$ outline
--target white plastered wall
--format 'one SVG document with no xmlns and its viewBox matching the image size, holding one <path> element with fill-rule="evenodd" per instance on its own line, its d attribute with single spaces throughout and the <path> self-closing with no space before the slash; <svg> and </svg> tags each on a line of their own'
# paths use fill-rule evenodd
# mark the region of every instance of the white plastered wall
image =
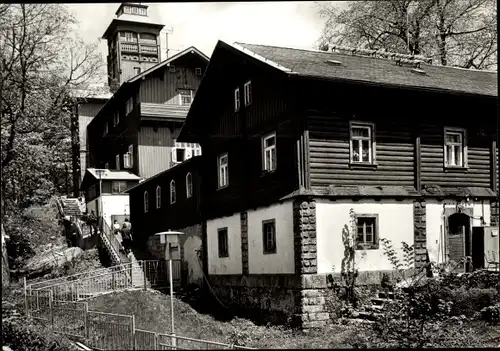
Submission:
<svg viewBox="0 0 500 351">
<path fill-rule="evenodd" d="M 231 216 L 223 217 L 207 221 L 207 229 L 208 267 L 208 273 L 212 275 L 237 274 L 242 274 L 242 262 L 241 239 L 241 230 L 240 213 L 236 213 Z M 218 248 L 218 229 L 228 227 L 228 245 L 229 257 L 219 257 Z"/>
<path fill-rule="evenodd" d="M 340 272 L 342 260 L 344 256 L 344 248 L 342 240 L 342 228 L 347 224 L 350 228 L 350 217 L 349 213 L 351 208 L 358 214 L 378 214 L 378 237 L 391 240 L 395 248 L 401 256 L 401 242 L 404 241 L 410 245 L 414 243 L 413 201 L 404 201 L 386 200 L 377 202 L 370 200 L 354 202 L 350 200 L 342 200 L 332 201 L 318 199 L 316 203 L 316 220 L 318 273 Z M 392 266 L 384 254 L 383 245 L 379 241 L 379 249 L 356 250 L 355 262 L 359 271 L 392 270 Z"/>
</svg>

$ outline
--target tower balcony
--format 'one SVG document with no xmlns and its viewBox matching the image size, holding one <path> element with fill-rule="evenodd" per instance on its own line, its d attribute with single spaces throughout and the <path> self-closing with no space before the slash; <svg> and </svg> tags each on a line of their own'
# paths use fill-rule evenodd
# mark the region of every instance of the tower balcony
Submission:
<svg viewBox="0 0 500 351">
<path fill-rule="evenodd" d="M 158 53 L 158 46 L 156 45 L 140 45 L 140 52 L 141 54 L 150 55 L 157 55 Z"/>
<path fill-rule="evenodd" d="M 136 44 L 128 44 L 122 43 L 121 46 L 121 52 L 135 52 L 135 53 L 139 52 L 139 46 Z"/>
</svg>

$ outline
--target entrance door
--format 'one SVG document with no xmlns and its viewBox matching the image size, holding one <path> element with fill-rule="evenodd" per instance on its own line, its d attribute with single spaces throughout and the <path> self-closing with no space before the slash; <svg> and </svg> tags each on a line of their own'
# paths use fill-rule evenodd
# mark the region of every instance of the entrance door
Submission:
<svg viewBox="0 0 500 351">
<path fill-rule="evenodd" d="M 462 213 L 456 213 L 449 216 L 448 221 L 448 246 L 449 260 L 453 261 L 457 263 L 464 260 L 465 256 L 471 256 L 470 217 Z M 463 272 L 473 270 L 469 262 L 457 265 L 455 269 L 456 272 Z"/>
</svg>

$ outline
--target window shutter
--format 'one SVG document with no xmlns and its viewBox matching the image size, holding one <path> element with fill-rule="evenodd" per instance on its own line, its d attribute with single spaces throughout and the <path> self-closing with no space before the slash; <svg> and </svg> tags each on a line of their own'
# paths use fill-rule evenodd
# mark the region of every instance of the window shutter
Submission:
<svg viewBox="0 0 500 351">
<path fill-rule="evenodd" d="M 186 152 L 185 160 L 186 158 L 186 160 L 191 158 L 193 155 L 193 150 L 190 148 L 186 148 L 185 152 Z"/>
<path fill-rule="evenodd" d="M 172 162 L 176 163 L 177 161 L 176 153 L 176 149 L 174 146 L 171 150 L 171 156 L 172 154 L 171 158 Z"/>
</svg>

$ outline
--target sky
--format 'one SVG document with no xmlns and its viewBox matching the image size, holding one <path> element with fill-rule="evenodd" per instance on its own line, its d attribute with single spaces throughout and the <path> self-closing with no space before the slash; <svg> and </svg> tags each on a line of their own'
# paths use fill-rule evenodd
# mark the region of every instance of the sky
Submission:
<svg viewBox="0 0 500 351">
<path fill-rule="evenodd" d="M 218 40 L 222 40 L 230 43 L 239 42 L 254 44 L 263 44 L 309 49 L 315 48 L 315 43 L 319 37 L 324 22 L 317 14 L 318 8 L 315 2 L 309 1 L 299 2 L 213 2 L 143 3 L 149 5 L 148 15 L 154 22 L 164 24 L 165 28 L 161 33 L 161 39 L 162 61 L 166 56 L 166 31 L 173 30 L 168 36 L 170 56 L 190 46 L 195 46 L 210 57 Z M 98 41 L 115 15 L 120 3 L 81 3 L 67 5 L 79 23 L 79 35 L 88 43 Z M 100 39 L 99 48 L 105 60 L 107 52 L 107 41 Z"/>
</svg>

